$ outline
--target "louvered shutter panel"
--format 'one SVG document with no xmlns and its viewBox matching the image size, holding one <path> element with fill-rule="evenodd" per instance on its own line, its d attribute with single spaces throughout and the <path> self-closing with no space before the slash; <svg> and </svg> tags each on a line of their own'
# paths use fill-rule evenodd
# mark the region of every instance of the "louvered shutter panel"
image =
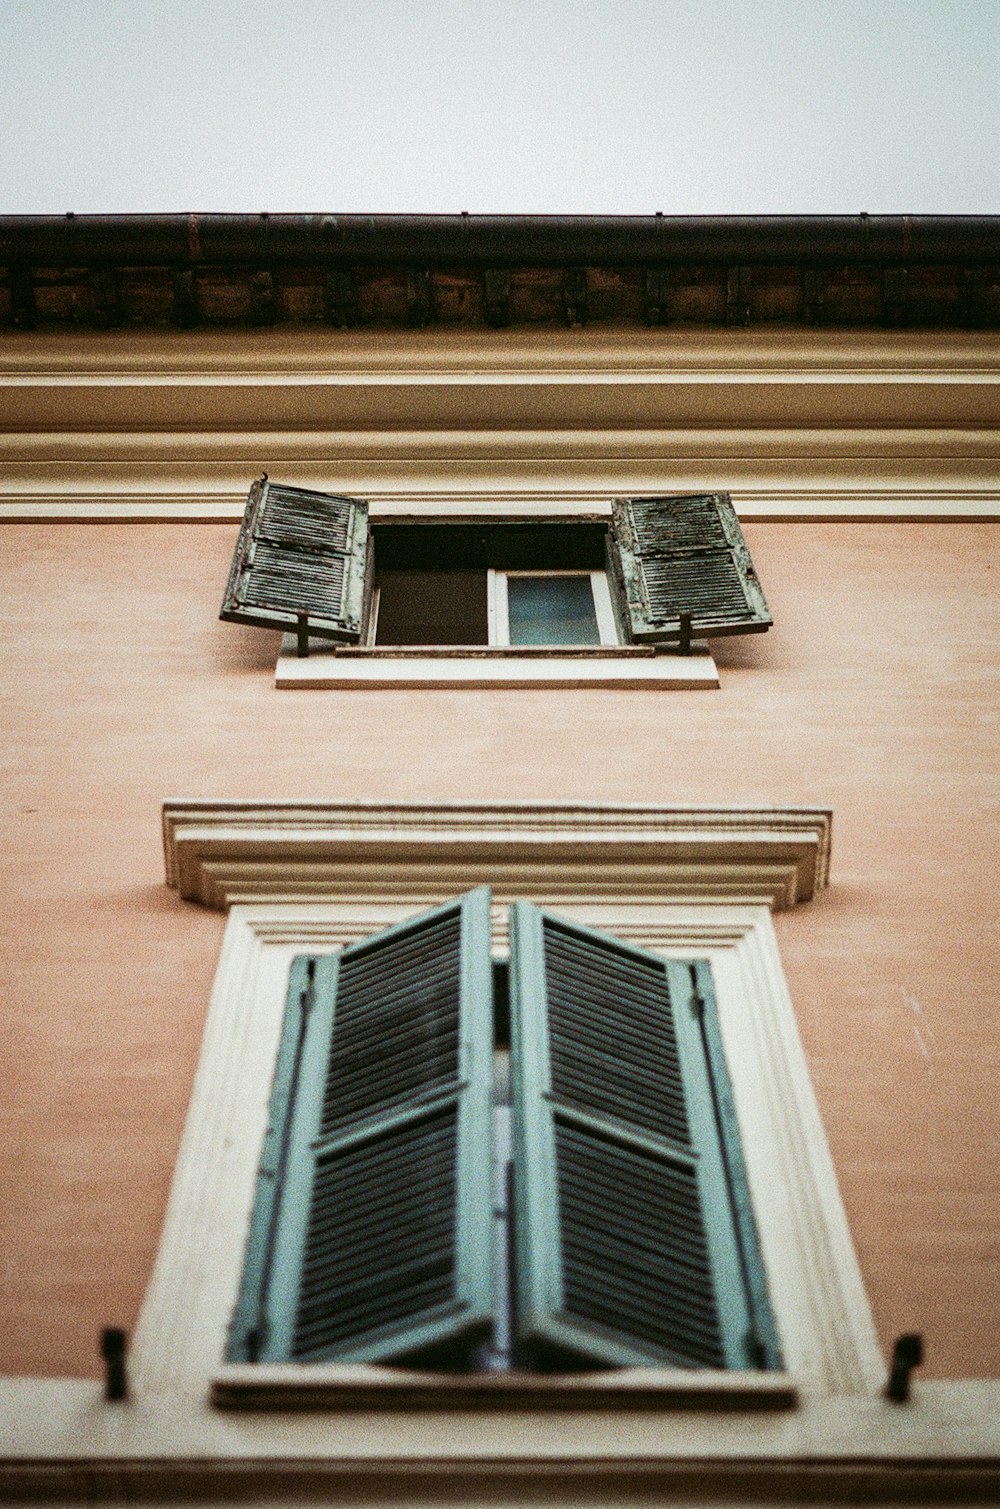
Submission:
<svg viewBox="0 0 1000 1509">
<path fill-rule="evenodd" d="M 362 501 L 281 485 L 262 478 L 251 487 L 219 617 L 224 620 L 288 630 L 296 629 L 300 611 L 307 611 L 309 634 L 358 643 L 366 632 L 371 593 L 372 553 L 369 541 L 367 505 Z"/>
<path fill-rule="evenodd" d="M 753 1316 L 691 975 L 687 967 L 519 903 L 512 919 L 512 1043 L 514 1076 L 517 1317 L 520 1343 L 527 1354 L 548 1362 L 573 1359 L 615 1365 L 745 1368 L 761 1364 L 762 1353 Z"/>
<path fill-rule="evenodd" d="M 343 951 L 340 955 L 295 961 L 241 1290 L 230 1335 L 229 1360 L 357 1362 L 408 1358 L 460 1362 L 493 1326 L 493 1272 L 491 1112 L 493 1041 L 488 891 L 482 889 Z"/>
<path fill-rule="evenodd" d="M 629 639 L 640 642 L 678 639 L 681 613 L 691 613 L 693 634 L 714 636 L 764 631 L 773 623 L 728 493 L 700 495 L 619 499 L 614 503 L 609 548 L 612 587 L 620 620 Z"/>
</svg>

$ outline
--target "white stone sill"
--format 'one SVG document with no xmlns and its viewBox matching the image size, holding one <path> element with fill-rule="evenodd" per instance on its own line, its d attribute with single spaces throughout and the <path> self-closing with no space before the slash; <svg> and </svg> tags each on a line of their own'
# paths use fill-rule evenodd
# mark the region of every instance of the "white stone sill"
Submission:
<svg viewBox="0 0 1000 1509">
<path fill-rule="evenodd" d="M 786 1409 L 796 1406 L 800 1391 L 789 1373 L 643 1368 L 576 1374 L 447 1374 L 373 1366 L 292 1364 L 227 1364 L 219 1368 L 211 1382 L 212 1404 L 229 1409 L 359 1409 L 586 1409 L 657 1408 L 725 1410 Z"/>
<path fill-rule="evenodd" d="M 297 657 L 295 636 L 285 634 L 277 661 L 274 685 L 280 689 L 451 688 L 564 688 L 575 687 L 666 690 L 719 688 L 718 671 L 705 641 L 695 641 L 690 655 L 656 653 L 645 647 L 627 646 L 568 651 L 449 647 L 333 649 L 328 641 L 312 640 L 308 657 Z"/>
</svg>

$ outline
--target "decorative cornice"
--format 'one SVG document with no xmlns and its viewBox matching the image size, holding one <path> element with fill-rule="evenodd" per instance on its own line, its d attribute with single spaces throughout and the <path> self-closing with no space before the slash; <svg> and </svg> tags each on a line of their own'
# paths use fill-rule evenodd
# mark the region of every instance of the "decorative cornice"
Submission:
<svg viewBox="0 0 1000 1509">
<path fill-rule="evenodd" d="M 729 490 L 742 517 L 765 519 L 980 518 L 1000 516 L 998 404 L 1000 341 L 996 335 L 731 331 L 724 337 L 689 332 L 616 330 L 585 332 L 480 332 L 257 334 L 10 337 L 0 355 L 0 520 L 11 521 L 238 520 L 250 478 L 262 468 L 315 488 L 358 494 L 386 513 L 439 500 L 442 512 L 599 508 L 620 491 Z"/>
<path fill-rule="evenodd" d="M 443 896 L 487 880 L 501 893 L 566 897 L 601 894 L 604 871 L 608 890 L 656 900 L 765 902 L 778 911 L 810 899 L 827 881 L 832 813 L 806 809 L 702 809 L 522 804 L 504 806 L 367 804 L 169 800 L 162 808 L 166 879 L 185 898 L 223 911 L 236 902 L 292 902 L 386 894 L 386 866 L 392 864 L 391 895 L 424 894 L 431 883 Z"/>
</svg>

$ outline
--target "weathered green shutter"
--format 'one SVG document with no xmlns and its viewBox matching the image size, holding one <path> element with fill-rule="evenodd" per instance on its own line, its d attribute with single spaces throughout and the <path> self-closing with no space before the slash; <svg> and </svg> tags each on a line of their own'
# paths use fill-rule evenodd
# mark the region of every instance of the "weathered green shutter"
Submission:
<svg viewBox="0 0 1000 1509">
<path fill-rule="evenodd" d="M 307 611 L 310 634 L 358 643 L 366 632 L 371 590 L 372 556 L 369 538 L 367 505 L 361 501 L 272 483 L 265 478 L 251 487 L 220 614 L 223 620 L 295 630 L 300 612 Z"/>
<path fill-rule="evenodd" d="M 681 613 L 691 614 L 693 634 L 713 636 L 764 631 L 773 623 L 728 493 L 701 495 L 620 499 L 614 503 L 609 548 L 612 587 L 619 616 L 628 638 L 637 642 L 678 639 Z"/>
<path fill-rule="evenodd" d="M 239 1300 L 230 1333 L 229 1360 L 368 1361 L 413 1357 L 461 1360 L 492 1328 L 493 1300 L 491 1113 L 493 1042 L 488 890 L 482 889 L 329 957 L 295 960 Z"/>
<path fill-rule="evenodd" d="M 575 1358 L 612 1365 L 744 1368 L 766 1363 L 746 1281 L 748 1258 L 741 1245 L 691 969 L 520 903 L 514 909 L 512 932 L 512 1036 L 515 1118 L 516 1285 L 519 1340 L 529 1355 L 552 1361 Z"/>
</svg>

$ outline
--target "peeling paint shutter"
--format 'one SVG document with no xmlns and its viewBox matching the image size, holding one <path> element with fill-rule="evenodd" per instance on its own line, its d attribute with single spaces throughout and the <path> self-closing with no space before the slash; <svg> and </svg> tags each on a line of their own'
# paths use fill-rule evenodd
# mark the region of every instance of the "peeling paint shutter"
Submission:
<svg viewBox="0 0 1000 1509">
<path fill-rule="evenodd" d="M 220 614 L 221 619 L 288 630 L 295 628 L 299 611 L 308 611 L 310 634 L 358 643 L 367 628 L 372 566 L 367 505 L 362 501 L 276 484 L 265 479 L 252 484 Z"/>
<path fill-rule="evenodd" d="M 744 1368 L 767 1362 L 752 1315 L 751 1300 L 709 1070 L 689 968 L 518 903 L 512 923 L 512 1029 L 515 1099 L 515 1203 L 517 1226 L 517 1302 L 519 1339 L 528 1354 L 542 1360 L 584 1359 L 601 1364 Z"/>
<path fill-rule="evenodd" d="M 620 499 L 615 501 L 609 548 L 612 579 L 619 615 L 631 641 L 671 640 L 680 636 L 680 613 L 691 613 L 693 634 L 714 636 L 764 631 L 773 623 L 728 494 Z"/>
<path fill-rule="evenodd" d="M 491 1330 L 493 1309 L 491 1162 L 492 1019 L 488 890 L 482 889 L 332 956 L 295 961 L 239 1301 L 231 1330 L 229 1360 L 368 1361 L 411 1357 L 458 1362 Z"/>
</svg>

